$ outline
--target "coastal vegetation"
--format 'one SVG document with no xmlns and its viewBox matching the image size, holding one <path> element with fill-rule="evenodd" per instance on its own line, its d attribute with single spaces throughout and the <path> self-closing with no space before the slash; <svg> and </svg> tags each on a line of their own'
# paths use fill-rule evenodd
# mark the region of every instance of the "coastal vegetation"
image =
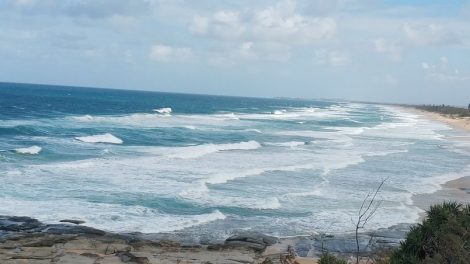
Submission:
<svg viewBox="0 0 470 264">
<path fill-rule="evenodd" d="M 470 204 L 465 205 L 454 202 L 445 202 L 441 204 L 433 205 L 426 213 L 427 217 L 420 223 L 412 226 L 405 239 L 397 249 L 382 256 L 372 256 L 366 260 L 357 260 L 353 263 L 414 264 L 440 264 L 444 263 L 453 264 L 468 264 L 470 260 Z M 347 262 L 328 253 L 324 253 L 319 261 L 322 264 L 340 264 Z"/>
<path fill-rule="evenodd" d="M 389 262 L 393 264 L 404 263 L 408 263 L 412 264 L 417 263 L 447 263 L 460 264 L 469 263 L 470 259 L 470 204 L 464 205 L 453 202 L 445 202 L 445 203 L 432 206 L 427 212 L 427 218 L 420 223 L 412 227 L 405 240 L 397 250 L 392 255 Z"/>
<path fill-rule="evenodd" d="M 470 108 L 467 109 L 465 108 L 458 107 L 446 105 L 417 105 L 416 108 L 419 109 L 423 110 L 437 113 L 453 117 L 470 117 Z"/>
</svg>

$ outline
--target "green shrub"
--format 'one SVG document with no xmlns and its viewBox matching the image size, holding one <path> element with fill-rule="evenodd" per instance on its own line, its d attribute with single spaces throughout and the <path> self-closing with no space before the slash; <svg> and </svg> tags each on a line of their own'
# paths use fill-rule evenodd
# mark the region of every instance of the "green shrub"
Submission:
<svg viewBox="0 0 470 264">
<path fill-rule="evenodd" d="M 390 261 L 392 264 L 437 263 L 448 263 L 457 264 L 470 263 L 470 205 L 464 205 L 453 202 L 448 202 L 441 204 L 432 206 L 427 213 L 427 218 L 420 224 L 413 226 L 407 236 L 405 241 L 401 243 L 400 248 L 392 254 Z"/>
<path fill-rule="evenodd" d="M 414 106 L 419 109 L 438 113 L 446 115 L 449 115 L 463 117 L 470 117 L 470 108 L 467 109 L 463 108 L 445 105 L 421 105 L 417 106 Z"/>
<path fill-rule="evenodd" d="M 323 253 L 319 261 L 318 260 L 318 264 L 346 264 L 348 263 L 344 260 L 338 258 L 328 253 Z"/>
</svg>

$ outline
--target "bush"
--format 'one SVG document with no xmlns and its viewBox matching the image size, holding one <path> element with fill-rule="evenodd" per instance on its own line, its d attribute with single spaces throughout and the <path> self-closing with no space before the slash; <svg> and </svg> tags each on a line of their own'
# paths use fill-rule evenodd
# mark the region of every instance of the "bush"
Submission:
<svg viewBox="0 0 470 264">
<path fill-rule="evenodd" d="M 420 224 L 411 227 L 405 241 L 401 243 L 400 248 L 393 253 L 390 259 L 391 264 L 408 263 L 406 264 L 423 263 L 445 263 L 460 264 L 469 263 L 470 257 L 470 205 L 464 205 L 453 202 L 449 202 L 432 206 L 427 213 L 427 219 Z"/>
<path fill-rule="evenodd" d="M 434 112 L 446 115 L 456 116 L 463 117 L 470 117 L 470 108 L 467 109 L 463 108 L 450 106 L 444 105 L 420 105 L 415 107 L 422 110 Z"/>
<path fill-rule="evenodd" d="M 328 253 L 323 253 L 319 261 L 318 260 L 318 264 L 346 264 L 348 263 L 344 260 L 338 258 Z"/>
</svg>

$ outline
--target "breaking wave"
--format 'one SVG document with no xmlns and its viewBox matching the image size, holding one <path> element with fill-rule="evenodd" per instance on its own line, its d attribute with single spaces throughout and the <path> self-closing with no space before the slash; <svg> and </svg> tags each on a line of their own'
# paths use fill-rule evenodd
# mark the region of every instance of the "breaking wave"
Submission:
<svg viewBox="0 0 470 264">
<path fill-rule="evenodd" d="M 23 148 L 19 148 L 15 149 L 15 152 L 19 154 L 24 154 L 35 155 L 39 154 L 42 149 L 41 147 L 37 146 L 30 146 L 32 147 Z"/>
<path fill-rule="evenodd" d="M 158 113 L 161 114 L 170 115 L 172 112 L 172 108 L 161 108 L 157 109 L 154 109 L 153 111 Z"/>
<path fill-rule="evenodd" d="M 177 148 L 175 152 L 167 156 L 173 158 L 187 159 L 196 158 L 221 151 L 238 150 L 252 150 L 260 148 L 261 144 L 256 141 L 249 141 L 245 142 L 236 143 L 220 144 L 207 144 Z"/>
<path fill-rule="evenodd" d="M 77 140 L 88 143 L 101 143 L 118 144 L 122 144 L 123 142 L 124 141 L 120 139 L 109 133 L 105 133 L 105 134 L 96 135 L 79 137 L 75 137 Z"/>
</svg>

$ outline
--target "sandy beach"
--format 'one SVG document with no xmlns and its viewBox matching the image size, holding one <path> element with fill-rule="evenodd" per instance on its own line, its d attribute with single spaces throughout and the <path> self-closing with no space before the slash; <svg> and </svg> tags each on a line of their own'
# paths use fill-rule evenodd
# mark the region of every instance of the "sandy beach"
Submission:
<svg viewBox="0 0 470 264">
<path fill-rule="evenodd" d="M 406 111 L 421 115 L 425 117 L 426 118 L 438 121 L 446 124 L 456 129 L 462 130 L 466 131 L 470 133 L 470 122 L 470 118 L 458 117 L 443 115 L 439 113 L 427 111 L 415 108 L 416 107 L 399 107 Z M 468 138 L 469 139 L 470 139 L 470 135 L 469 133 Z"/>
<path fill-rule="evenodd" d="M 449 181 L 441 185 L 442 188 L 436 192 L 428 194 L 422 194 L 413 196 L 413 201 L 420 209 L 427 210 L 431 205 L 445 201 L 455 201 L 461 203 L 468 203 L 470 200 L 470 175 L 461 178 Z M 461 140 L 470 140 L 470 118 L 462 118 L 443 115 L 438 113 L 421 110 L 413 107 L 401 107 L 403 110 L 417 114 L 429 119 L 444 123 L 455 129 L 468 132 L 468 136 L 458 138 Z M 422 215 L 424 218 L 424 213 Z"/>
</svg>

